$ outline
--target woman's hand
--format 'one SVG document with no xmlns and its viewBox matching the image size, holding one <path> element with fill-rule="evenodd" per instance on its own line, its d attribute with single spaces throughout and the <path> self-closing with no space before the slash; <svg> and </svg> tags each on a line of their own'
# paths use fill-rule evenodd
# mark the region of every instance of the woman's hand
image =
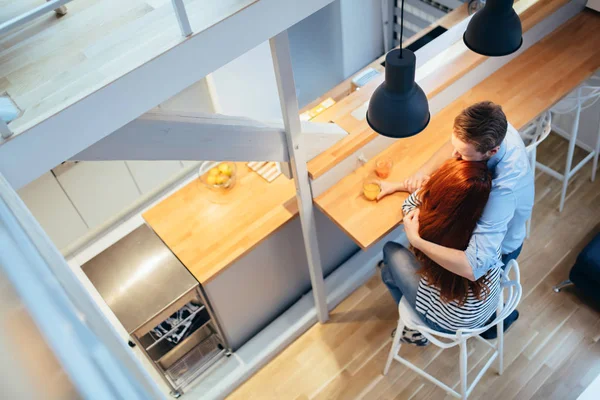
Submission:
<svg viewBox="0 0 600 400">
<path fill-rule="evenodd" d="M 430 176 L 426 175 L 421 171 L 417 171 L 416 173 L 406 179 L 403 183 L 407 192 L 411 193 L 422 187 L 430 178 Z"/>
<path fill-rule="evenodd" d="M 404 189 L 404 185 L 403 183 L 383 181 L 379 180 L 375 182 L 379 185 L 381 190 L 378 196 L 377 195 L 377 200 L 379 200 L 386 196 L 394 193 L 399 191 L 403 191 Z"/>
<path fill-rule="evenodd" d="M 417 208 L 404 216 L 403 223 L 404 221 L 404 227 L 407 238 L 413 247 L 419 248 L 419 242 L 421 241 L 421 237 L 419 235 L 419 214 L 420 210 Z"/>
</svg>

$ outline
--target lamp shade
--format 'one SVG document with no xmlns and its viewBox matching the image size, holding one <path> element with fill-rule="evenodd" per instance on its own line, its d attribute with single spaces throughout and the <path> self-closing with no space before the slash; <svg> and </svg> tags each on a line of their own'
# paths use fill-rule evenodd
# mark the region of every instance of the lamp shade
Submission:
<svg viewBox="0 0 600 400">
<path fill-rule="evenodd" d="M 465 45 L 471 50 L 479 54 L 487 56 L 502 56 L 510 54 L 518 50 L 522 44 L 522 29 L 521 22 L 513 7 L 514 0 L 487 0 L 484 7 L 473 15 L 468 25 L 463 38 Z"/>
<path fill-rule="evenodd" d="M 372 129 L 381 135 L 394 138 L 410 137 L 422 131 L 429 124 L 430 116 L 427 97 L 419 85 L 415 81 L 416 57 L 412 51 L 405 49 L 396 49 L 391 51 L 386 55 L 385 68 L 385 80 L 374 92 L 370 100 L 367 115 L 367 122 Z"/>
</svg>

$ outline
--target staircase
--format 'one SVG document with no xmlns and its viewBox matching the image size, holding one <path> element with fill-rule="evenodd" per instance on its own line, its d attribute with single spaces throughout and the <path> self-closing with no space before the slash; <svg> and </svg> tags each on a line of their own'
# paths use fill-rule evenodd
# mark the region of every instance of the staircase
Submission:
<svg viewBox="0 0 600 400">
<path fill-rule="evenodd" d="M 462 2 L 458 0 L 405 0 L 404 27 L 402 42 L 406 41 L 444 16 L 451 11 L 460 6 Z M 400 42 L 400 30 L 401 0 L 395 0 L 394 11 L 394 47 L 399 46 Z"/>
</svg>

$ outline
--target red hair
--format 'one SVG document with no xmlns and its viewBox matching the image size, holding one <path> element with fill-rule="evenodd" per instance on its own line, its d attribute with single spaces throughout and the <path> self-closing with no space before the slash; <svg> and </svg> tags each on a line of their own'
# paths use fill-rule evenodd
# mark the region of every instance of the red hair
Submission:
<svg viewBox="0 0 600 400">
<path fill-rule="evenodd" d="M 472 234 L 487 202 L 491 190 L 492 178 L 485 161 L 477 162 L 452 159 L 443 164 L 431 177 L 421 190 L 420 197 L 421 202 L 419 220 L 419 235 L 426 240 L 447 247 L 460 250 L 466 250 Z M 474 282 L 455 274 L 443 268 L 417 249 L 412 249 L 422 266 L 419 274 L 427 279 L 428 283 L 440 289 L 442 301 L 449 302 L 456 300 L 461 306 L 465 302 L 470 289 L 477 298 L 481 299 L 489 290 L 484 277 Z"/>
</svg>

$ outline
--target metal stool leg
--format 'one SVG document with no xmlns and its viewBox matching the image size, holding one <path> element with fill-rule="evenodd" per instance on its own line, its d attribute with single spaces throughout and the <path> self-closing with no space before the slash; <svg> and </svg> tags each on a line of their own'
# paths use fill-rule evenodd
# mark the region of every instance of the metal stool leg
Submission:
<svg viewBox="0 0 600 400">
<path fill-rule="evenodd" d="M 578 131 L 580 115 L 581 111 L 581 106 L 578 106 L 572 128 L 568 151 L 563 178 L 563 182 L 560 201 L 559 210 L 561 212 L 563 211 L 566 198 L 567 189 L 569 181 L 571 177 L 571 171 L 574 152 Z"/>
<path fill-rule="evenodd" d="M 557 293 L 561 291 L 562 288 L 572 285 L 574 283 L 570 280 L 568 279 L 558 284 L 553 287 L 553 291 Z"/>
<path fill-rule="evenodd" d="M 595 179 L 596 175 L 598 166 L 598 162 L 600 153 L 600 123 L 599 126 L 595 150 L 595 154 L 593 160 L 592 170 L 591 179 L 592 183 Z"/>
</svg>

